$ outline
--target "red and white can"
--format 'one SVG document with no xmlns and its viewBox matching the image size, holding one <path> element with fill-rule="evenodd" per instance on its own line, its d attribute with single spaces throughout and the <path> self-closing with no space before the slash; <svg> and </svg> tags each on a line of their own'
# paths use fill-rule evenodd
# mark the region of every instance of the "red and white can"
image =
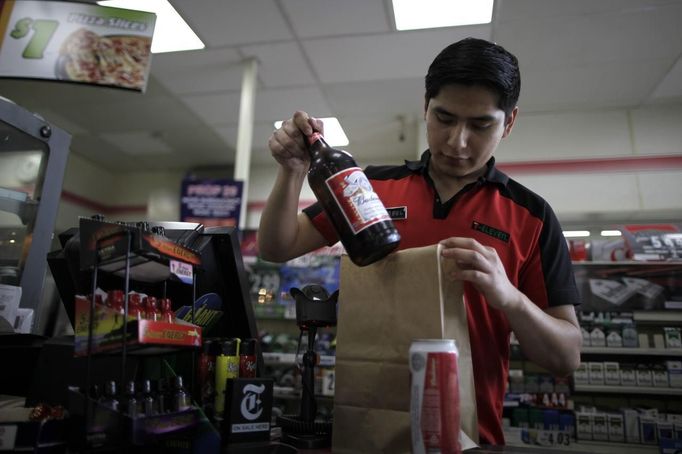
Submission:
<svg viewBox="0 0 682 454">
<path fill-rule="evenodd" d="M 411 375 L 411 402 L 410 406 L 411 424 L 412 454 L 438 453 L 447 454 L 462 452 L 459 441 L 460 423 L 460 404 L 458 374 L 458 351 L 453 339 L 419 339 L 412 342 L 409 352 L 409 360 Z"/>
</svg>

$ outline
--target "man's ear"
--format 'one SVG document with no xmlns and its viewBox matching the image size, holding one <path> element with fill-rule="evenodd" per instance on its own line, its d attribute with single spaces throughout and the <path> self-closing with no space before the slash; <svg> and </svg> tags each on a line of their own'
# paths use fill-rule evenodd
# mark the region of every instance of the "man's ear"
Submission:
<svg viewBox="0 0 682 454">
<path fill-rule="evenodd" d="M 519 109 L 517 105 L 507 117 L 505 121 L 505 127 L 504 132 L 502 138 L 505 138 L 509 136 L 512 130 L 515 123 L 516 118 Z"/>
</svg>

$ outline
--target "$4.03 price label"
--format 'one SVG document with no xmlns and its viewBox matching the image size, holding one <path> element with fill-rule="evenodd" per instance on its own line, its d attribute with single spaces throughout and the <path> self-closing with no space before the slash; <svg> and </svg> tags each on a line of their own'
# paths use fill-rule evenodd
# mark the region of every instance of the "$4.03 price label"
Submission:
<svg viewBox="0 0 682 454">
<path fill-rule="evenodd" d="M 554 430 L 532 429 L 521 429 L 521 440 L 524 444 L 548 447 L 566 447 L 571 445 L 571 437 L 569 432 Z"/>
</svg>

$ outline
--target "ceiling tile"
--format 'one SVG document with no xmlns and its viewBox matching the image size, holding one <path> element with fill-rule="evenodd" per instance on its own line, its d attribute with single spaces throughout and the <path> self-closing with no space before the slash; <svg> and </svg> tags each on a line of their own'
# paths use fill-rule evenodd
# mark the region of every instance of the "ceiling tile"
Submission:
<svg viewBox="0 0 682 454">
<path fill-rule="evenodd" d="M 287 42 L 283 43 L 251 46 L 245 46 L 240 48 L 241 53 L 246 57 L 256 57 L 259 63 L 258 70 L 258 79 L 262 81 L 265 87 L 301 86 L 316 83 L 308 64 L 305 60 L 298 44 L 294 42 Z"/>
<path fill-rule="evenodd" d="M 608 14 L 551 16 L 532 20 L 526 18 L 513 20 L 500 20 L 496 27 L 495 40 L 518 56 L 522 68 L 564 68 L 615 61 L 637 61 L 645 59 L 668 58 L 674 61 L 679 56 L 682 39 L 682 27 L 678 26 L 682 18 L 682 2 L 662 8 L 653 8 Z M 627 30 L 637 31 L 628 34 Z"/>
<path fill-rule="evenodd" d="M 360 114 L 364 115 L 393 113 L 398 114 L 420 114 L 424 108 L 424 81 L 423 76 L 418 78 L 340 83 L 324 85 L 323 90 L 335 115 L 339 116 L 346 115 Z"/>
<path fill-rule="evenodd" d="M 446 46 L 464 37 L 471 36 L 489 39 L 491 34 L 490 25 L 480 26 L 462 27 L 423 31 L 396 32 L 383 35 L 330 38 L 303 41 L 304 48 L 322 83 L 345 82 L 364 80 L 395 79 L 423 76 L 434 57 Z"/>
<path fill-rule="evenodd" d="M 386 2 L 382 0 L 283 0 L 282 5 L 289 19 L 293 25 L 296 35 L 300 38 L 305 38 L 356 34 L 379 33 L 391 31 L 390 24 L 386 9 Z"/>
<path fill-rule="evenodd" d="M 150 133 L 146 131 L 127 131 L 129 132 L 104 133 L 100 135 L 102 139 L 108 142 L 112 145 L 120 149 L 125 155 L 143 155 L 147 154 L 158 155 L 166 155 L 172 152 L 172 148 L 161 139 L 161 133 Z"/>
<path fill-rule="evenodd" d="M 499 22 L 510 20 L 522 20 L 530 23 L 534 22 L 539 18 L 579 16 L 601 14 L 618 14 L 643 10 L 651 10 L 657 7 L 664 7 L 668 5 L 673 5 L 679 0 L 573 0 L 569 1 L 555 0 L 512 0 L 499 2 L 497 13 Z"/>
<path fill-rule="evenodd" d="M 179 101 L 174 98 L 145 99 L 141 98 L 130 102 L 112 102 L 99 105 L 87 104 L 65 110 L 64 117 L 81 125 L 92 133 L 136 131 L 142 128 L 149 130 L 163 130 L 171 128 L 175 125 L 184 125 L 189 126 L 199 123 L 199 119 Z"/>
<path fill-rule="evenodd" d="M 662 80 L 657 86 L 651 96 L 652 99 L 657 100 L 667 98 L 682 97 L 682 57 L 680 57 L 670 71 L 666 74 Z"/>
<path fill-rule="evenodd" d="M 234 49 L 208 50 L 158 54 L 154 56 L 152 63 L 152 74 L 167 88 L 176 94 L 183 94 L 232 90 L 240 90 L 243 70 L 241 55 Z"/>
<path fill-rule="evenodd" d="M 53 110 L 49 108 L 41 108 L 39 114 L 48 122 L 59 127 L 67 132 L 72 135 L 77 135 L 87 134 L 86 130 L 78 124 L 65 118 L 61 113 L 58 113 Z"/>
<path fill-rule="evenodd" d="M 615 107 L 626 107 L 639 104 L 640 100 L 651 92 L 668 65 L 668 60 L 649 60 L 635 66 L 622 62 L 595 64 L 589 67 L 581 66 L 559 69 L 548 68 L 544 70 L 537 69 L 522 71 L 522 86 L 519 105 L 523 110 L 534 112 L 582 108 Z M 622 77 L 627 73 L 629 77 Z"/>
<path fill-rule="evenodd" d="M 79 155 L 105 169 L 113 171 L 145 170 L 151 168 L 140 164 L 141 163 L 137 157 L 131 156 L 125 156 L 119 148 L 112 145 L 98 137 L 93 135 L 75 135 L 72 140 L 70 151 Z"/>
<path fill-rule="evenodd" d="M 209 48 L 225 46 L 232 46 L 248 43 L 275 42 L 294 39 L 288 25 L 282 16 L 275 0 L 201 0 L 201 8 L 196 0 L 174 0 L 173 4 L 178 11 Z"/>
<path fill-rule="evenodd" d="M 255 122 L 273 122 L 283 120 L 291 117 L 296 110 L 304 110 L 313 115 L 319 117 L 325 117 L 333 115 L 326 100 L 321 92 L 317 87 L 312 86 L 304 88 L 295 88 L 273 89 L 263 90 L 256 94 L 255 109 Z"/>
<path fill-rule="evenodd" d="M 228 123 L 238 123 L 239 117 L 240 92 L 225 92 L 221 93 L 196 95 L 182 95 L 181 98 L 186 105 L 209 125 Z"/>
<path fill-rule="evenodd" d="M 263 150 L 267 149 L 267 142 L 274 129 L 274 125 L 273 122 L 257 122 L 253 126 L 252 148 L 255 149 Z M 218 134 L 232 149 L 236 149 L 238 130 L 238 124 L 232 124 L 230 125 L 217 125 L 215 129 Z M 268 153 L 268 159 L 272 159 Z"/>
</svg>

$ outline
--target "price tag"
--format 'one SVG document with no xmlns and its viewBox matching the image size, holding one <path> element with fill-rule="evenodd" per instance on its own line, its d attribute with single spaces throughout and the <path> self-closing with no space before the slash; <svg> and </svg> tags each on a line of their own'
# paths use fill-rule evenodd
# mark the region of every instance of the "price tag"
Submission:
<svg viewBox="0 0 682 454">
<path fill-rule="evenodd" d="M 678 260 L 682 259 L 682 230 L 681 226 L 674 224 L 654 224 L 652 225 L 625 225 L 621 230 L 635 260 Z"/>
<path fill-rule="evenodd" d="M 173 260 L 170 260 L 170 269 L 171 273 L 179 278 L 183 283 L 187 284 L 191 284 L 193 281 L 193 270 L 192 265 L 186 263 Z"/>
<path fill-rule="evenodd" d="M 571 437 L 569 432 L 554 430 L 530 429 L 523 429 L 521 436 L 521 439 L 527 444 L 548 447 L 565 447 L 571 445 Z"/>
</svg>

